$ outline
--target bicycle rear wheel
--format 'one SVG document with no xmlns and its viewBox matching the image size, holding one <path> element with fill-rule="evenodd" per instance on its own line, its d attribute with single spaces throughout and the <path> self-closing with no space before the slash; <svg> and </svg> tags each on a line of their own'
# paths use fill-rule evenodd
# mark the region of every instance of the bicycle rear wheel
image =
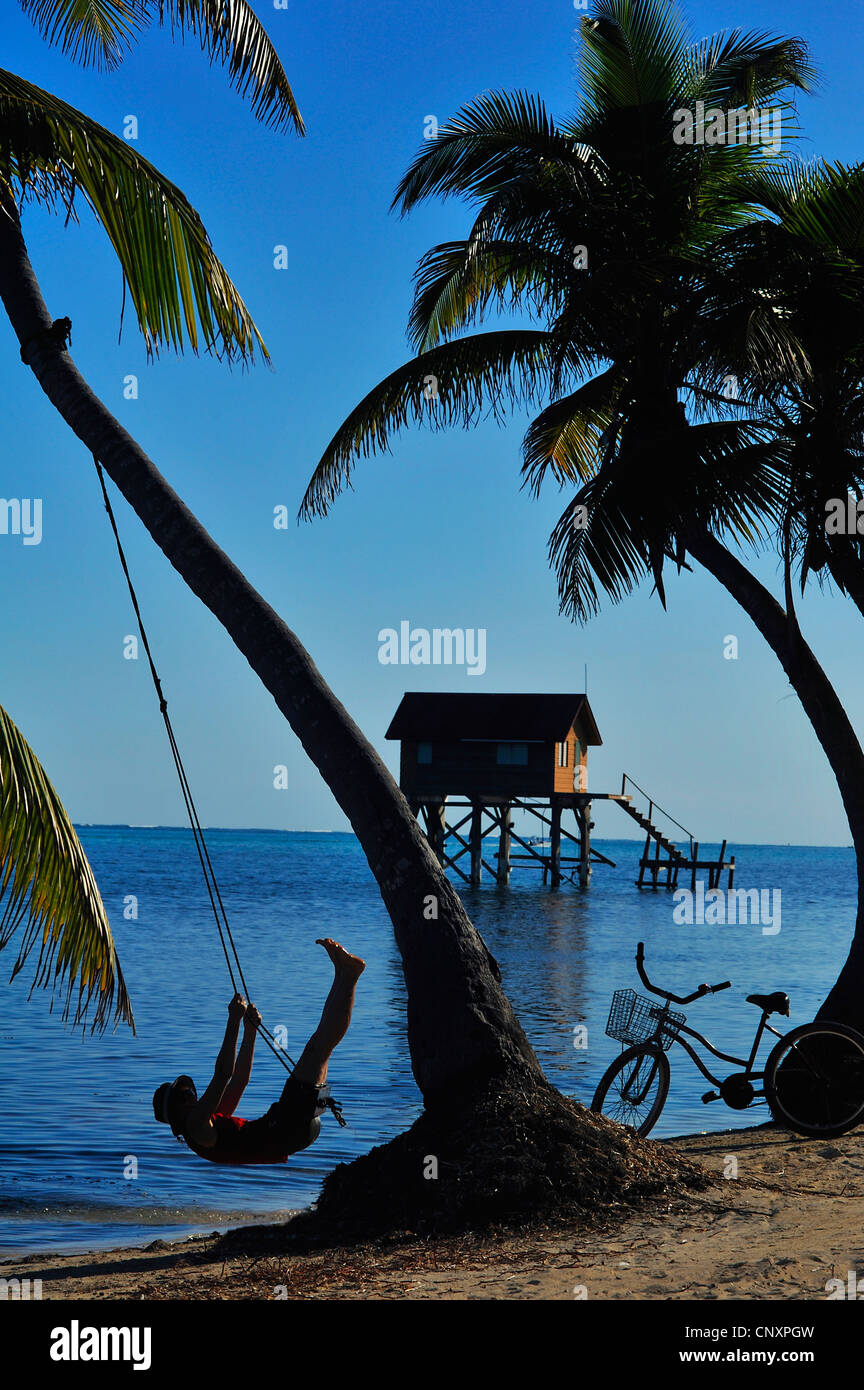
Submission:
<svg viewBox="0 0 864 1390">
<path fill-rule="evenodd" d="M 848 1026 L 826 1021 L 807 1024 L 793 1030 L 780 1039 L 768 1057 L 764 1075 L 764 1093 L 775 1121 L 803 1135 L 828 1137 L 843 1134 L 864 1121 L 864 1036 Z"/>
<path fill-rule="evenodd" d="M 653 1044 L 648 1043 L 635 1046 L 623 1052 L 607 1070 L 599 1083 L 591 1105 L 592 1112 L 600 1113 L 630 1128 L 643 1137 L 649 1133 L 658 1119 L 667 1098 L 670 1080 L 670 1065 L 664 1050 Z"/>
</svg>

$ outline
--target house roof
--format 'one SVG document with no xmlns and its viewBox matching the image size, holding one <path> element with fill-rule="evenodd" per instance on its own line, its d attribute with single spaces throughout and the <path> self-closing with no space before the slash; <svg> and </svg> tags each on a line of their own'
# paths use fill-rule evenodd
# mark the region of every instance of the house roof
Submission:
<svg viewBox="0 0 864 1390">
<path fill-rule="evenodd" d="M 478 740 L 539 741 L 564 741 L 576 719 L 580 723 L 588 745 L 598 745 L 603 742 L 585 694 L 552 694 L 548 693 L 492 694 L 421 692 L 405 693 L 385 736 L 392 740 L 447 742 Z"/>
</svg>

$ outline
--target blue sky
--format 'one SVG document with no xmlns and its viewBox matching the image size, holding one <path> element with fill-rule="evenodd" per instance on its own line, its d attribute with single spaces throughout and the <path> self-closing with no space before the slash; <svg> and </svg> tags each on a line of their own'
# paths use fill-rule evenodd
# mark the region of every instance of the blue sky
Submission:
<svg viewBox="0 0 864 1390">
<path fill-rule="evenodd" d="M 486 88 L 537 90 L 555 115 L 573 106 L 573 29 L 579 17 L 570 0 L 528 5 L 441 0 L 433 7 L 343 2 L 276 11 L 262 0 L 256 6 L 279 49 L 308 127 L 306 140 L 262 129 L 191 39 L 183 46 L 156 28 L 111 76 L 81 70 L 42 43 L 17 6 L 3 6 L 3 66 L 59 94 L 119 134 L 129 113 L 139 118 L 138 149 L 186 191 L 255 317 L 273 355 L 273 367 L 231 372 L 213 360 L 166 356 L 149 365 L 129 314 L 118 345 L 121 279 L 108 243 L 84 208 L 78 227 L 34 209 L 26 212 L 25 233 L 51 312 L 73 320 L 72 350 L 83 373 L 230 555 L 300 636 L 333 688 L 394 769 L 397 749 L 382 738 L 404 689 L 582 690 L 583 668 L 605 746 L 592 752 L 589 785 L 613 791 L 626 770 L 702 840 L 847 844 L 848 832 L 830 770 L 776 660 L 737 607 L 707 574 L 669 579 L 668 613 L 646 589 L 581 630 L 559 616 L 545 543 L 563 503 L 553 491 L 537 502 L 519 490 L 519 445 L 525 421 L 434 435 L 410 429 L 396 441 L 392 455 L 360 463 L 355 483 L 323 522 L 275 531 L 272 509 L 283 503 L 293 515 L 324 444 L 358 399 L 407 355 L 405 332 L 414 264 L 428 245 L 464 235 L 468 212 L 455 203 L 427 207 L 403 222 L 387 212 L 394 187 L 421 140 L 427 114 L 442 120 Z M 0 699 L 29 738 L 77 822 L 181 823 L 182 808 L 145 664 L 122 658 L 132 619 L 90 460 L 18 361 L 17 340 L 1 319 L 2 495 L 42 498 L 44 536 L 39 547 L 0 535 Z M 194 599 L 121 499 L 116 509 L 204 823 L 296 829 L 346 829 L 344 818 L 267 694 L 211 615 Z M 858 100 L 864 10 L 833 0 L 820 4 L 692 3 L 684 7 L 697 37 L 737 24 L 804 36 L 824 74 L 822 91 L 801 103 L 804 153 L 855 161 L 861 141 L 848 114 Z M 860 618 L 841 600 L 814 591 L 802 607 L 803 626 L 859 728 L 864 725 Z M 415 626 L 487 629 L 487 673 L 379 664 L 377 633 L 406 619 Z M 597 835 L 627 835 L 630 825 L 619 812 L 597 805 Z M 123 400 L 123 379 L 138 374 L 139 399 Z M 739 637 L 739 660 L 722 658 L 726 635 Z M 776 564 L 766 557 L 758 572 L 776 590 Z M 273 247 L 288 247 L 288 269 L 273 269 Z M 276 765 L 288 767 L 287 789 L 272 787 Z"/>
</svg>

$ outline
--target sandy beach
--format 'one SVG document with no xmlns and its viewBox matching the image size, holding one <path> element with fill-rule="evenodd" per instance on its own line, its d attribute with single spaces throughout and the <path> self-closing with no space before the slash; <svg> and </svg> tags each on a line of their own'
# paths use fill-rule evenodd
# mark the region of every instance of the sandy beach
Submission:
<svg viewBox="0 0 864 1390">
<path fill-rule="evenodd" d="M 529 1233 L 422 1240 L 285 1254 L 286 1227 L 249 1227 L 218 1236 L 82 1255 L 34 1256 L 0 1265 L 0 1277 L 42 1279 L 42 1299 L 240 1300 L 315 1299 L 382 1300 L 561 1300 L 566 1299 L 825 1300 L 827 1283 L 864 1263 L 864 1135 L 856 1132 L 832 1141 L 803 1139 L 768 1126 L 663 1141 L 717 1173 L 722 1183 L 701 1194 L 687 1196 L 589 1230 L 547 1229 Z"/>
</svg>

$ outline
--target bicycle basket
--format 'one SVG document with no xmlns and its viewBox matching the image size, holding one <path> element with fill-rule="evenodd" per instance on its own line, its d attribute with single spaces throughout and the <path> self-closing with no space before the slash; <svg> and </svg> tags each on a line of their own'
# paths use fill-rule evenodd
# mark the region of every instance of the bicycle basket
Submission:
<svg viewBox="0 0 864 1390">
<path fill-rule="evenodd" d="M 663 1048 L 668 1050 L 680 1027 L 687 1019 L 683 1013 L 673 1011 L 664 1012 L 665 1006 L 638 994 L 632 989 L 614 990 L 606 1031 L 607 1035 L 623 1043 L 636 1044 L 650 1040 L 659 1041 Z M 662 1019 L 662 1033 L 658 1040 L 657 1034 Z"/>
</svg>

